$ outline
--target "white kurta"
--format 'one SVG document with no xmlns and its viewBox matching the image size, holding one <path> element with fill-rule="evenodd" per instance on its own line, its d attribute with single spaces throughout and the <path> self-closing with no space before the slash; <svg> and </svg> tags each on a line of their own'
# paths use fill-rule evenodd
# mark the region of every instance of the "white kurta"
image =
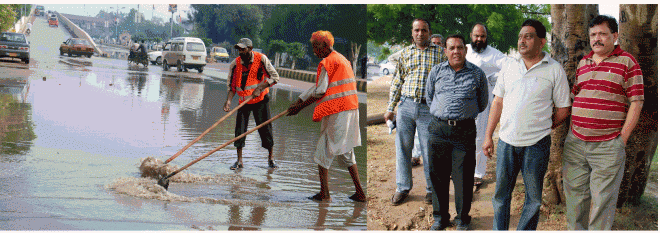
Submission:
<svg viewBox="0 0 660 233">
<path fill-rule="evenodd" d="M 317 144 L 316 149 L 313 155 L 316 163 L 327 169 L 329 169 L 335 156 L 340 155 L 340 159 L 348 166 L 355 164 L 355 158 L 353 152 L 353 148 L 361 145 L 361 138 L 359 126 L 359 109 L 354 109 L 333 114 L 322 118 L 321 121 L 321 134 Z M 328 88 L 329 78 L 324 67 L 322 67 L 320 78 L 317 85 L 312 87 L 298 97 L 304 101 L 312 97 L 320 98 L 325 94 Z"/>
<path fill-rule="evenodd" d="M 484 71 L 489 82 L 488 88 L 489 96 L 488 107 L 483 112 L 479 113 L 475 121 L 476 123 L 477 134 L 476 139 L 476 165 L 474 177 L 483 178 L 486 173 L 487 157 L 483 154 L 483 150 L 481 149 L 485 139 L 485 134 L 490 110 L 490 106 L 493 100 L 493 90 L 498 78 L 497 74 L 501 69 L 503 63 L 506 59 L 505 55 L 496 49 L 488 45 L 480 54 L 473 50 L 470 44 L 467 44 L 468 51 L 466 55 L 466 59 L 477 66 Z"/>
</svg>

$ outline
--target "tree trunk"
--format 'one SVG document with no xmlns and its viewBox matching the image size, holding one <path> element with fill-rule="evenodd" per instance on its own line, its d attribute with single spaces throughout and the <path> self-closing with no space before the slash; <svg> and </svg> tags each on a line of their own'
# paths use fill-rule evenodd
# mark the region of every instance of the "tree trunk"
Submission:
<svg viewBox="0 0 660 233">
<path fill-rule="evenodd" d="M 571 89 L 575 82 L 575 75 L 578 64 L 581 58 L 589 53 L 591 49 L 589 45 L 588 30 L 588 21 L 598 15 L 598 9 L 597 5 L 569 5 L 555 4 L 551 6 L 552 30 L 551 54 L 554 59 L 564 66 Z M 551 134 L 552 140 L 548 170 L 545 177 L 546 183 L 544 190 L 545 196 L 545 203 L 551 205 L 565 203 L 565 197 L 562 182 L 562 157 L 564 141 L 569 129 L 570 117 L 563 124 L 553 130 Z"/>
<path fill-rule="evenodd" d="M 281 53 L 277 52 L 275 54 L 275 67 L 280 67 L 280 54 Z"/>
<path fill-rule="evenodd" d="M 619 37 L 618 41 L 622 49 L 632 54 L 637 60 L 641 68 L 644 79 L 644 89 L 645 99 L 639 122 L 628 140 L 626 151 L 625 171 L 619 193 L 617 207 L 621 207 L 626 202 L 637 204 L 644 192 L 649 174 L 651 162 L 658 143 L 658 123 L 657 119 L 658 101 L 658 92 L 657 60 L 658 56 L 657 43 L 658 16 L 657 5 L 653 4 L 645 5 L 634 5 L 620 4 L 619 27 Z"/>
<path fill-rule="evenodd" d="M 354 75 L 357 76 L 357 71 L 358 73 L 357 67 L 357 63 L 359 56 L 360 49 L 362 45 L 358 45 L 357 43 L 351 42 L 351 51 L 352 55 L 351 62 L 353 66 Z"/>
</svg>

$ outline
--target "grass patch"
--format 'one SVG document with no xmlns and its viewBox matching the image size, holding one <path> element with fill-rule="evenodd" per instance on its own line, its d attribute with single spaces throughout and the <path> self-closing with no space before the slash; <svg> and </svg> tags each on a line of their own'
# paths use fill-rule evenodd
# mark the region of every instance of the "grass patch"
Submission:
<svg viewBox="0 0 660 233">
<path fill-rule="evenodd" d="M 658 181 L 658 156 L 657 149 L 656 151 L 653 158 L 650 170 L 649 181 Z"/>
<path fill-rule="evenodd" d="M 617 209 L 613 226 L 612 225 L 612 230 L 658 230 L 658 199 L 649 195 L 645 194 L 641 197 L 639 205 L 635 205 L 626 203 L 621 209 Z"/>
</svg>

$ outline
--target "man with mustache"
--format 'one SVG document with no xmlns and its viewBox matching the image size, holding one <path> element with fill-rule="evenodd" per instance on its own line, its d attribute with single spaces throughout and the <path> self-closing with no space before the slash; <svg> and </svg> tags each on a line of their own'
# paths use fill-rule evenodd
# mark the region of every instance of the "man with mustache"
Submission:
<svg viewBox="0 0 660 233">
<path fill-rule="evenodd" d="M 231 102 L 234 95 L 238 94 L 240 103 L 244 102 L 247 97 L 252 96 L 251 100 L 237 111 L 235 130 L 235 136 L 238 136 L 246 132 L 248 124 L 250 113 L 253 114 L 256 126 L 270 119 L 268 87 L 276 84 L 279 80 L 279 75 L 267 57 L 263 54 L 252 51 L 253 46 L 252 41 L 248 38 L 243 38 L 234 46 L 239 52 L 239 56 L 230 65 L 230 70 L 227 81 L 228 90 L 226 103 L 223 109 L 227 112 L 231 111 Z M 271 123 L 257 130 L 258 131 L 262 142 L 262 146 L 268 150 L 268 168 L 276 168 L 273 158 L 272 151 L 273 144 L 272 128 Z M 232 170 L 243 168 L 242 149 L 245 145 L 245 136 L 233 143 L 237 150 L 237 161 L 229 168 Z"/>
<path fill-rule="evenodd" d="M 489 103 L 485 111 L 479 113 L 476 119 L 476 128 L 477 130 L 476 145 L 482 145 L 484 141 L 484 137 L 490 109 L 490 102 L 492 102 L 493 98 L 492 92 L 497 81 L 497 74 L 501 68 L 506 56 L 498 50 L 488 45 L 487 27 L 481 23 L 476 23 L 473 27 L 470 37 L 472 41 L 472 45 L 467 45 L 467 54 L 466 59 L 480 68 L 485 72 L 488 82 Z M 486 172 L 487 158 L 483 153 L 482 148 L 476 148 L 476 166 L 474 176 L 474 185 L 477 186 L 482 184 L 482 179 Z"/>
<path fill-rule="evenodd" d="M 472 190 L 475 161 L 476 136 L 475 119 L 478 113 L 486 109 L 488 102 L 488 86 L 486 76 L 481 69 L 465 59 L 466 54 L 465 39 L 460 34 L 447 37 L 445 53 L 448 57 L 448 61 L 435 65 L 430 72 L 426 87 L 426 95 L 427 103 L 433 116 L 428 127 L 429 168 L 435 196 L 437 201 L 433 202 L 433 214 L 435 221 L 430 230 L 442 230 L 450 225 L 448 209 L 449 203 L 449 180 L 451 175 L 454 186 L 454 196 L 457 215 L 455 219 L 457 230 L 467 230 L 471 220 L 469 215 L 473 194 Z"/>
<path fill-rule="evenodd" d="M 525 188 L 525 200 L 517 230 L 536 230 L 542 199 L 543 181 L 548 165 L 551 141 L 550 136 L 551 130 L 563 122 L 569 113 L 570 102 L 568 82 L 563 67 L 542 50 L 546 43 L 546 28 L 539 20 L 529 19 L 523 22 L 518 38 L 518 48 L 521 58 L 507 58 L 499 74 L 493 93 L 495 97 L 491 106 L 484 142 L 482 146 L 483 153 L 490 158 L 493 152 L 493 142 L 492 137 L 496 126 L 500 121 L 499 140 L 497 148 L 496 189 L 492 200 L 494 211 L 493 230 L 508 230 L 509 226 L 511 197 L 518 173 L 522 172 Z"/>
<path fill-rule="evenodd" d="M 397 162 L 396 169 L 397 189 L 391 200 L 392 205 L 399 205 L 406 199 L 412 187 L 412 172 L 411 159 L 415 132 L 418 131 L 423 160 L 428 162 L 428 125 L 431 118 L 425 96 L 425 89 L 428 73 L 434 65 L 440 63 L 442 58 L 440 47 L 430 42 L 430 25 L 427 20 L 418 18 L 412 22 L 412 36 L 414 44 L 403 49 L 399 58 L 390 89 L 389 101 L 387 111 L 384 115 L 385 120 L 394 120 L 394 108 L 400 103 L 396 116 L 397 128 L 395 141 Z M 424 162 L 424 168 L 427 184 L 425 199 L 427 203 L 431 201 L 432 195 L 431 183 L 428 170 L 428 163 Z"/>
<path fill-rule="evenodd" d="M 644 89 L 642 72 L 635 58 L 615 44 L 618 37 L 618 27 L 616 19 L 609 16 L 601 15 L 591 20 L 588 26 L 589 37 L 592 51 L 579 62 L 576 74 L 576 82 L 570 95 L 574 98 L 570 131 L 565 140 L 563 155 L 563 184 L 566 197 L 568 230 L 610 230 L 614 219 L 618 194 L 624 171 L 626 157 L 625 145 L 638 121 L 644 100 Z"/>
</svg>

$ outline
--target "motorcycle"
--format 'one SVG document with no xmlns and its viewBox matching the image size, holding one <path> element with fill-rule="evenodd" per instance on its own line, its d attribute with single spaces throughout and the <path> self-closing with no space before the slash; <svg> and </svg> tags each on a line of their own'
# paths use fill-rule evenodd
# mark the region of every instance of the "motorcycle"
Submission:
<svg viewBox="0 0 660 233">
<path fill-rule="evenodd" d="M 146 54 L 142 54 L 136 53 L 131 56 L 129 54 L 128 60 L 128 64 L 133 63 L 137 65 L 142 64 L 145 66 L 143 67 L 147 67 L 149 62 L 148 60 L 148 56 Z"/>
</svg>

